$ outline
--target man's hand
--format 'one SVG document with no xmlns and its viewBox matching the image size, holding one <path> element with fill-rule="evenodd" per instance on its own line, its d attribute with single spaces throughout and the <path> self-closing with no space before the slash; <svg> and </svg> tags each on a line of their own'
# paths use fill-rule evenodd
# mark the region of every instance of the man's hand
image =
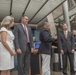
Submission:
<svg viewBox="0 0 76 75">
<path fill-rule="evenodd" d="M 72 49 L 72 53 L 74 53 L 74 51 L 76 50 Z"/>
<path fill-rule="evenodd" d="M 56 41 L 58 37 L 56 36 L 54 36 L 54 38 Z"/>
<path fill-rule="evenodd" d="M 35 52 L 34 51 L 34 48 L 31 48 L 31 53 Z"/>
<path fill-rule="evenodd" d="M 61 50 L 61 54 L 64 54 L 64 52 L 65 51 Z"/>
<path fill-rule="evenodd" d="M 23 54 L 22 53 L 21 49 L 17 49 L 17 53 L 19 54 Z"/>
</svg>

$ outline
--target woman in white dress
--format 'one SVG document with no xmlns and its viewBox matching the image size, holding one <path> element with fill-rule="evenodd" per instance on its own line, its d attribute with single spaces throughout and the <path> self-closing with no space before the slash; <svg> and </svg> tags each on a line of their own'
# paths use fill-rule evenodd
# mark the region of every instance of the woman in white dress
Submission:
<svg viewBox="0 0 76 75">
<path fill-rule="evenodd" d="M 13 45 L 14 36 L 11 30 L 11 28 L 14 24 L 14 18 L 10 16 L 6 16 L 1 23 L 0 36 L 0 67 L 1 75 L 10 75 L 10 70 L 14 68 L 14 56 L 16 53 L 14 49 L 14 43 Z"/>
</svg>

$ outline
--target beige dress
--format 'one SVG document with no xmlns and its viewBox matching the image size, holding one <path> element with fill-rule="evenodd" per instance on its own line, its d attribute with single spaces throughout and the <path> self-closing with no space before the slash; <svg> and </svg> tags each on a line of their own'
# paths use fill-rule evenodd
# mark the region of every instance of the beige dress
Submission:
<svg viewBox="0 0 76 75">
<path fill-rule="evenodd" d="M 14 56 L 11 56 L 9 52 L 3 45 L 0 40 L 0 70 L 6 70 L 14 68 Z M 8 30 L 4 27 L 3 26 L 0 30 L 0 32 L 5 31 L 7 32 L 7 35 L 6 40 L 9 46 L 13 51 L 14 49 L 14 43 L 13 45 L 14 36 L 11 30 Z M 0 39 L 1 41 L 1 37 L 0 35 Z"/>
</svg>

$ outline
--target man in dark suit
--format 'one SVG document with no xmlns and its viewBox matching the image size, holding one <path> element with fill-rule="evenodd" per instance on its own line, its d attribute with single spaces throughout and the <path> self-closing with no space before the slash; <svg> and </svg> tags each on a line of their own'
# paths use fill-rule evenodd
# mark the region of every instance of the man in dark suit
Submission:
<svg viewBox="0 0 76 75">
<path fill-rule="evenodd" d="M 18 75 L 28 75 L 29 71 L 30 63 L 31 52 L 33 52 L 33 44 L 32 33 L 31 29 L 28 25 L 28 17 L 24 15 L 23 17 L 22 15 L 21 24 L 15 26 L 14 29 L 15 41 L 14 39 L 15 44 L 15 48 L 17 53 L 18 63 Z"/>
<path fill-rule="evenodd" d="M 74 58 L 74 69 L 76 74 L 76 30 L 73 30 L 73 34 L 75 39 L 75 47 Z"/>
<path fill-rule="evenodd" d="M 60 46 L 60 50 L 62 55 L 63 63 L 63 75 L 67 75 L 67 68 L 66 70 L 67 64 L 67 56 L 68 56 L 70 63 L 70 72 L 71 74 L 69 75 L 74 75 L 74 54 L 75 42 L 73 34 L 69 31 L 68 32 L 68 27 L 66 23 L 63 23 L 62 26 L 63 31 L 59 33 L 59 38 Z"/>
<path fill-rule="evenodd" d="M 51 43 L 56 41 L 51 37 L 50 28 L 50 24 L 47 22 L 45 22 L 43 26 L 43 28 L 40 33 L 40 37 L 41 45 L 40 43 L 39 53 L 41 54 L 42 60 L 42 75 L 50 75 L 50 64 L 51 50 Z M 56 38 L 56 37 L 55 36 L 55 38 Z"/>
</svg>

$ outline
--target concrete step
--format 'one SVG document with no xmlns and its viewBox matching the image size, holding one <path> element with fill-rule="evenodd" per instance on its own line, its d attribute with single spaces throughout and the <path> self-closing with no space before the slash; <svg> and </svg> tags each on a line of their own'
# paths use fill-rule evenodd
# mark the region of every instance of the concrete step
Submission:
<svg viewBox="0 0 76 75">
<path fill-rule="evenodd" d="M 62 72 L 53 72 L 52 70 L 51 75 L 62 75 Z M 12 70 L 11 75 L 18 75 L 18 72 L 17 71 L 13 71 Z M 69 71 L 68 70 L 68 75 L 70 75 Z M 38 75 L 42 75 L 40 74 L 35 74 Z"/>
</svg>

